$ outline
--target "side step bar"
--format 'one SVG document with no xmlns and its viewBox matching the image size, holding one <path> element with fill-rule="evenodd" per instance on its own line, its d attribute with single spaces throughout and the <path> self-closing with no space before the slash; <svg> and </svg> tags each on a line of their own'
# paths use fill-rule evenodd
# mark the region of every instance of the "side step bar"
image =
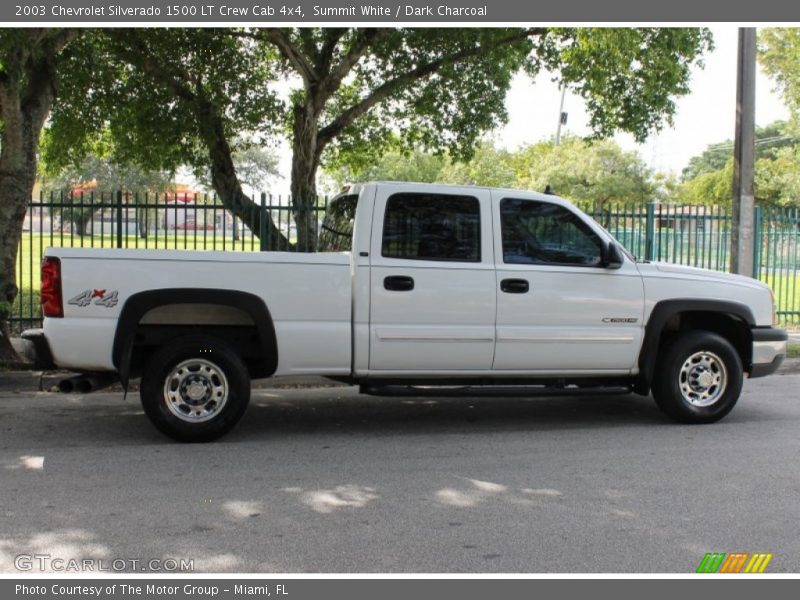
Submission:
<svg viewBox="0 0 800 600">
<path fill-rule="evenodd" d="M 513 397 L 600 395 L 612 395 L 627 394 L 632 392 L 632 386 L 585 386 L 581 387 L 572 385 L 563 386 L 523 385 L 445 386 L 376 385 L 363 384 L 359 388 L 360 393 L 374 396 L 453 397 Z"/>
</svg>

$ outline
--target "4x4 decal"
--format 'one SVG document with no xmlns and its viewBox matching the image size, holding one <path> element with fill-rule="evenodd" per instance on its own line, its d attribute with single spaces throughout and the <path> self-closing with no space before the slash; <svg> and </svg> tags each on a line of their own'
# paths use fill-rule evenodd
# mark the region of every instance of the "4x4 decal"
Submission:
<svg viewBox="0 0 800 600">
<path fill-rule="evenodd" d="M 86 307 L 94 301 L 94 305 L 99 306 L 104 306 L 108 308 L 114 307 L 118 302 L 118 290 L 108 291 L 104 289 L 88 289 L 68 300 L 68 305 L 75 305 L 81 307 Z"/>
</svg>

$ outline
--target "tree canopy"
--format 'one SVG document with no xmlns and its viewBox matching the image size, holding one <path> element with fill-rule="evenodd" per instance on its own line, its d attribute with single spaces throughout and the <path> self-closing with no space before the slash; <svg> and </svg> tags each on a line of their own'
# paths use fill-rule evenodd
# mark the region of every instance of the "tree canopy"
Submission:
<svg viewBox="0 0 800 600">
<path fill-rule="evenodd" d="M 686 181 L 693 179 L 702 174 L 710 173 L 723 169 L 733 154 L 734 140 L 729 139 L 709 145 L 701 154 L 691 157 L 687 165 L 682 172 L 682 179 Z M 782 148 L 791 147 L 795 144 L 795 140 L 787 129 L 787 124 L 782 121 L 776 121 L 764 127 L 756 127 L 755 132 L 756 143 L 755 148 L 755 159 L 774 158 L 778 150 Z"/>
<path fill-rule="evenodd" d="M 756 131 L 755 199 L 759 204 L 781 207 L 800 206 L 800 140 L 789 125 L 783 122 L 776 122 L 764 127 L 759 127 Z M 682 182 L 678 190 L 677 200 L 692 204 L 714 204 L 728 206 L 732 200 L 733 162 L 733 141 L 728 140 L 709 145 L 703 153 L 691 159 L 683 174 Z"/>
<path fill-rule="evenodd" d="M 773 80 L 791 112 L 796 130 L 800 116 L 800 28 L 767 28 L 759 30 L 758 49 L 758 59 L 763 69 Z"/>
<path fill-rule="evenodd" d="M 324 161 L 327 166 L 369 164 L 397 143 L 406 151 L 418 148 L 459 158 L 470 158 L 482 133 L 505 121 L 504 99 L 513 76 L 522 69 L 533 75 L 545 68 L 586 101 L 594 136 L 602 138 L 616 131 L 628 131 L 640 140 L 671 121 L 677 96 L 687 93 L 690 70 L 712 44 L 708 30 L 683 28 L 444 28 L 261 28 L 247 29 L 173 29 L 95 30 L 74 54 L 52 121 L 55 143 L 48 149 L 50 161 L 76 161 L 100 129 L 107 126 L 117 140 L 118 158 L 164 170 L 183 164 L 210 169 L 212 182 L 221 200 L 257 232 L 259 213 L 243 190 L 231 156 L 238 144 L 261 144 L 275 136 L 283 136 L 292 144 L 291 188 L 301 244 L 309 249 L 313 227 L 308 208 L 315 202 L 317 169 Z M 282 239 L 275 230 L 270 239 Z"/>
<path fill-rule="evenodd" d="M 616 142 L 610 140 L 590 141 L 570 136 L 563 138 L 560 146 L 548 141 L 529 145 L 512 152 L 498 149 L 492 143 L 484 142 L 477 147 L 472 158 L 467 161 L 457 160 L 445 155 L 436 155 L 419 150 L 411 153 L 394 150 L 361 169 L 338 169 L 330 173 L 337 187 L 349 182 L 373 180 L 403 180 L 517 188 L 544 191 L 548 185 L 556 193 L 576 202 L 598 205 L 617 202 L 643 202 L 663 199 L 663 178 L 649 169 L 637 153 L 624 151 Z"/>
</svg>

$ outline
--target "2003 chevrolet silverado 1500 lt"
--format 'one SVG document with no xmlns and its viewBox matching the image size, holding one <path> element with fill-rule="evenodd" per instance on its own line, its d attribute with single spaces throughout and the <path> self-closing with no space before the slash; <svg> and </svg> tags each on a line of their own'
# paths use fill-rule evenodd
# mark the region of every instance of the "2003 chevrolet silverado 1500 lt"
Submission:
<svg viewBox="0 0 800 600">
<path fill-rule="evenodd" d="M 251 378 L 312 373 L 360 385 L 368 393 L 394 393 L 415 385 L 418 394 L 449 386 L 447 393 L 513 389 L 548 393 L 621 388 L 653 396 L 663 412 L 683 423 L 709 423 L 724 417 L 738 401 L 745 372 L 752 378 L 775 372 L 786 354 L 787 332 L 774 327 L 774 300 L 769 287 L 751 278 L 668 264 L 637 261 L 596 222 L 559 197 L 513 190 L 402 183 L 370 183 L 354 186 L 333 201 L 321 227 L 319 253 L 48 249 L 43 264 L 42 297 L 44 324 L 37 343 L 58 367 L 90 374 L 112 373 L 124 383 L 139 376 L 143 410 L 161 432 L 181 441 L 208 441 L 225 433 L 241 418 L 249 402 Z"/>
</svg>

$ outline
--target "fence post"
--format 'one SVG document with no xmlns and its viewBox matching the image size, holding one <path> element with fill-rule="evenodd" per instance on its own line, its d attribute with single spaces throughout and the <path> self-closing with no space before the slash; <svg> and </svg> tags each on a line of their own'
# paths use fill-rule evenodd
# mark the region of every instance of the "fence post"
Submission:
<svg viewBox="0 0 800 600">
<path fill-rule="evenodd" d="M 762 210 L 761 206 L 754 206 L 754 233 L 753 256 L 753 272 L 752 277 L 755 279 L 759 279 L 761 266 L 762 240 Z"/>
<path fill-rule="evenodd" d="M 260 198 L 260 208 L 259 229 L 260 251 L 265 251 L 268 249 L 266 235 L 266 220 L 267 216 L 266 207 L 266 193 L 262 192 Z"/>
<path fill-rule="evenodd" d="M 116 202 L 116 248 L 123 248 L 122 225 L 123 218 L 122 201 L 122 192 L 120 189 L 117 193 Z"/>
<path fill-rule="evenodd" d="M 652 261 L 654 256 L 655 220 L 655 210 L 656 204 L 653 202 L 648 202 L 646 209 L 646 227 L 645 250 L 645 260 Z"/>
</svg>

